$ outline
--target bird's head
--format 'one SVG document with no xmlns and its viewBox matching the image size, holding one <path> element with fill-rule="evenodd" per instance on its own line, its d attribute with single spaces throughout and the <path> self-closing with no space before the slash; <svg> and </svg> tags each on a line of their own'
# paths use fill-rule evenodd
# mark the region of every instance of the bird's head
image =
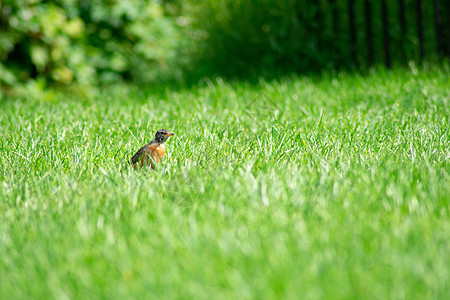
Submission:
<svg viewBox="0 0 450 300">
<path fill-rule="evenodd" d="M 175 134 L 164 129 L 161 129 L 157 131 L 155 135 L 155 141 L 159 143 L 164 143 L 169 137 L 174 135 Z"/>
</svg>

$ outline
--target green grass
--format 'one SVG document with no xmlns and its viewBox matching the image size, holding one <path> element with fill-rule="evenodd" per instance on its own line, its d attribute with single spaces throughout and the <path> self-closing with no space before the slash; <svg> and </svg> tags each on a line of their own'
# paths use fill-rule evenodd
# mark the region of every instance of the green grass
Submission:
<svg viewBox="0 0 450 300">
<path fill-rule="evenodd" d="M 366 75 L 344 75 L 313 77 L 290 77 L 257 83 L 208 81 L 191 88 L 159 90 L 117 87 L 83 96 L 70 96 L 50 91 L 42 95 L 4 100 L 0 105 L 0 299 L 170 298 L 223 299 L 261 298 L 310 298 L 445 299 L 450 291 L 449 142 L 449 66 L 445 65 L 425 70 L 378 70 Z M 153 172 L 122 169 L 124 162 L 160 128 L 172 130 L 177 134 L 167 142 L 167 157 L 162 167 Z"/>
</svg>

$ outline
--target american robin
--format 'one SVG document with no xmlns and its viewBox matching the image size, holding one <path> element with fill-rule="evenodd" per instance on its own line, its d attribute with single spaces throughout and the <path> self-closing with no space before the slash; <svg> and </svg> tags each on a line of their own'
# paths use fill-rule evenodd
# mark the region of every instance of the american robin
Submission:
<svg viewBox="0 0 450 300">
<path fill-rule="evenodd" d="M 161 129 L 156 132 L 154 140 L 149 143 L 138 150 L 131 159 L 130 163 L 135 169 L 150 165 L 152 169 L 155 169 L 155 163 L 159 163 L 165 154 L 165 147 L 164 143 L 168 138 L 175 134 L 163 129 Z"/>
</svg>

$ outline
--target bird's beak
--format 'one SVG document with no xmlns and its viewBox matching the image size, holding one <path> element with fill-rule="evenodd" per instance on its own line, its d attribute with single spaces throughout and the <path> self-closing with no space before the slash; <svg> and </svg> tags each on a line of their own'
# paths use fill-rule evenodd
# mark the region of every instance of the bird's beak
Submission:
<svg viewBox="0 0 450 300">
<path fill-rule="evenodd" d="M 170 133 L 166 133 L 165 136 L 169 137 L 174 135 L 174 133 L 168 132 Z"/>
</svg>

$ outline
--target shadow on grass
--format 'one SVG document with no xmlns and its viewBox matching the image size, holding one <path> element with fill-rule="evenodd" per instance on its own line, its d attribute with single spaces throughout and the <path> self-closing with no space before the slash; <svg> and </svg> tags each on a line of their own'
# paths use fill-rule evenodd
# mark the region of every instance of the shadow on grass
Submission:
<svg viewBox="0 0 450 300">
<path fill-rule="evenodd" d="M 352 67 L 337 69 L 325 69 L 300 73 L 281 69 L 262 70 L 256 71 L 249 70 L 241 74 L 225 75 L 211 71 L 186 73 L 183 79 L 158 81 L 153 82 L 136 84 L 132 82 L 109 85 L 86 86 L 74 84 L 69 86 L 50 86 L 46 88 L 40 87 L 35 83 L 31 82 L 20 85 L 12 89 L 0 91 L 0 107 L 5 104 L 17 101 L 38 100 L 46 102 L 76 101 L 89 103 L 93 97 L 105 102 L 112 101 L 116 98 L 126 99 L 129 103 L 143 104 L 148 102 L 150 98 L 166 101 L 175 93 L 199 93 L 206 88 L 215 88 L 224 84 L 232 89 L 239 85 L 244 85 L 259 94 L 248 102 L 243 103 L 242 109 L 246 111 L 248 105 L 258 104 L 257 110 L 263 111 L 266 105 L 271 109 L 279 109 L 273 99 L 263 92 L 258 93 L 264 89 L 264 85 L 296 80 L 306 82 L 320 89 L 330 89 L 330 82 L 363 82 L 372 78 L 391 80 L 410 74 L 414 75 L 440 72 L 444 74 L 450 74 L 450 64 L 447 60 L 441 62 L 424 62 L 419 65 L 412 62 L 408 65 L 398 64 L 389 69 L 381 65 L 363 69 Z"/>
</svg>

